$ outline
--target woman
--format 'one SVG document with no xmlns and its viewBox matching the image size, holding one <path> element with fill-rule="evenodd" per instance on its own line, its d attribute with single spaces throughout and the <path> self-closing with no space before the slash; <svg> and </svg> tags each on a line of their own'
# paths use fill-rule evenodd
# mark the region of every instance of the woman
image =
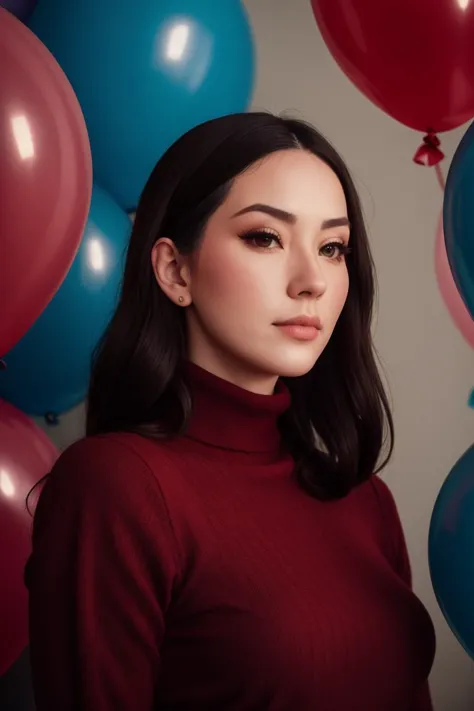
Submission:
<svg viewBox="0 0 474 711">
<path fill-rule="evenodd" d="M 375 472 L 386 439 L 388 460 L 392 444 L 392 420 L 374 358 L 370 332 L 373 292 L 372 262 L 357 193 L 342 160 L 324 138 L 304 122 L 258 113 L 230 115 L 196 127 L 174 144 L 157 164 L 140 200 L 130 244 L 120 302 L 96 357 L 89 394 L 86 437 L 62 454 L 41 495 L 35 516 L 33 550 L 26 576 L 30 592 L 31 658 L 38 711 L 215 711 L 346 711 L 356 707 L 367 711 L 426 711 L 431 708 L 427 680 L 434 656 L 434 632 L 428 614 L 411 589 L 409 561 L 395 502 Z"/>
</svg>

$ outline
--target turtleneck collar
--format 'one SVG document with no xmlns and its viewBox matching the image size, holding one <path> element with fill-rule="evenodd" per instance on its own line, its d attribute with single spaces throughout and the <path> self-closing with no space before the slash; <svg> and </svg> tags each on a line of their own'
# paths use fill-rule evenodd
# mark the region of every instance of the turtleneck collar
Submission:
<svg viewBox="0 0 474 711">
<path fill-rule="evenodd" d="M 186 362 L 185 377 L 191 393 L 193 410 L 186 436 L 217 448 L 234 451 L 253 453 L 278 453 L 281 445 L 281 436 L 278 427 L 278 419 L 290 406 L 290 394 L 286 386 L 281 380 L 277 381 L 275 392 L 271 395 L 263 395 L 250 392 L 211 373 L 191 362 Z"/>
</svg>

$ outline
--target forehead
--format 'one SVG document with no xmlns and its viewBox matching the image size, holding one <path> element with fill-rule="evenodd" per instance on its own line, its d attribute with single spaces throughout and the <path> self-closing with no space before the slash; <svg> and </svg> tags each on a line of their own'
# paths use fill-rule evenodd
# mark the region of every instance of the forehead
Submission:
<svg viewBox="0 0 474 711">
<path fill-rule="evenodd" d="M 265 203 L 288 211 L 300 216 L 334 217 L 347 215 L 347 208 L 343 188 L 337 176 L 326 163 L 310 152 L 298 149 L 291 149 L 276 152 L 253 164 L 235 179 L 225 203 L 228 208 L 236 211 L 249 204 L 256 203 Z"/>
</svg>

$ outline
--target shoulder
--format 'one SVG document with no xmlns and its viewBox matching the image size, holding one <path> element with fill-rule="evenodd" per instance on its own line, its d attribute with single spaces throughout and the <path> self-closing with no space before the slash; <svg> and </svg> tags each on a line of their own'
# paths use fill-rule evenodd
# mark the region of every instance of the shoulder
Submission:
<svg viewBox="0 0 474 711">
<path fill-rule="evenodd" d="M 67 448 L 60 456 L 46 480 L 35 506 L 33 529 L 33 549 L 37 560 L 45 560 L 50 550 L 72 558 L 77 555 L 98 556 L 117 562 L 117 550 L 124 561 L 139 560 L 143 551 L 157 556 L 169 571 L 181 569 L 182 553 L 167 503 L 158 479 L 142 454 L 139 441 L 133 445 L 128 436 L 116 435 L 103 435 L 83 438 Z"/>
<path fill-rule="evenodd" d="M 104 434 L 85 437 L 76 441 L 63 451 L 58 461 L 66 459 L 70 462 L 79 461 L 97 461 L 118 464 L 124 459 L 127 463 L 131 461 L 147 463 L 147 452 L 151 444 L 156 451 L 164 453 L 164 448 L 160 446 L 160 441 L 152 442 L 141 436 L 126 432 L 114 432 Z"/>
<path fill-rule="evenodd" d="M 379 542 L 388 557 L 392 558 L 394 541 L 402 535 L 400 519 L 394 497 L 387 483 L 377 474 L 373 474 L 355 490 L 355 503 L 361 516 Z"/>
<path fill-rule="evenodd" d="M 62 452 L 54 466 L 52 475 L 59 470 L 68 472 L 71 477 L 78 473 L 84 480 L 100 473 L 100 480 L 107 481 L 108 478 L 119 478 L 124 474 L 131 474 L 135 472 L 143 477 L 147 473 L 149 477 L 156 466 L 168 467 L 170 460 L 166 453 L 166 448 L 159 442 L 151 442 L 140 436 L 129 433 L 108 433 L 108 434 L 85 437 L 75 442 Z"/>
<path fill-rule="evenodd" d="M 47 480 L 43 491 L 55 492 L 56 497 L 74 498 L 79 501 L 85 498 L 92 503 L 107 500 L 118 505 L 124 503 L 141 500 L 153 500 L 162 496 L 160 478 L 171 466 L 163 447 L 158 443 L 147 442 L 144 438 L 126 433 L 116 433 L 83 438 L 69 446 L 58 458 Z"/>
<path fill-rule="evenodd" d="M 378 475 L 374 474 L 369 479 L 368 483 L 371 488 L 381 515 L 385 522 L 391 522 L 398 525 L 399 519 L 398 509 L 393 495 L 387 483 Z"/>
<path fill-rule="evenodd" d="M 373 474 L 368 481 L 369 484 L 378 502 L 382 507 L 386 507 L 388 505 L 395 505 L 395 501 L 391 490 L 385 481 L 377 474 Z"/>
<path fill-rule="evenodd" d="M 378 475 L 373 474 L 367 482 L 367 484 L 371 492 L 372 502 L 376 509 L 376 514 L 382 534 L 385 538 L 396 539 L 403 537 L 402 525 L 397 505 L 393 494 L 388 484 Z"/>
<path fill-rule="evenodd" d="M 371 487 L 379 510 L 379 520 L 380 532 L 384 539 L 388 556 L 394 568 L 407 583 L 411 586 L 411 569 L 405 536 L 397 505 L 394 497 L 388 485 L 377 475 L 373 475 L 369 481 Z"/>
</svg>

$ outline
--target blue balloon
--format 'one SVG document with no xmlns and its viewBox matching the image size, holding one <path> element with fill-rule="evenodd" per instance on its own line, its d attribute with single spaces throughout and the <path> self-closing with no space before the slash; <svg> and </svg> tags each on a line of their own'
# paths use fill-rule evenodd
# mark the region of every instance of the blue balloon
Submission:
<svg viewBox="0 0 474 711">
<path fill-rule="evenodd" d="M 155 163 L 173 142 L 192 127 L 211 118 L 246 110 L 250 101 L 254 82 L 254 48 L 251 30 L 245 10 L 239 0 L 144 0 L 121 2 L 114 0 L 40 0 L 28 24 L 53 54 L 67 75 L 77 95 L 85 117 L 91 142 L 95 179 L 128 211 L 134 209 L 147 179 Z"/>
<path fill-rule="evenodd" d="M 114 311 L 118 300 L 131 228 L 130 217 L 101 189 L 94 184 L 89 215 L 79 250 L 69 272 L 53 299 L 27 333 L 4 358 L 7 368 L 0 372 L 0 396 L 27 413 L 37 415 L 58 414 L 70 409 L 84 399 L 88 387 L 92 353 Z"/>
<path fill-rule="evenodd" d="M 431 520 L 429 536 L 429 560 L 432 583 L 440 607 L 451 629 L 468 654 L 474 659 L 474 445 L 472 445 L 458 461 L 451 471 L 441 489 L 436 501 Z"/>
<path fill-rule="evenodd" d="M 462 298 L 473 319 L 474 317 L 474 125 L 472 123 L 457 148 L 448 173 L 444 198 L 443 213 L 445 239 L 448 258 L 455 282 Z"/>
</svg>

